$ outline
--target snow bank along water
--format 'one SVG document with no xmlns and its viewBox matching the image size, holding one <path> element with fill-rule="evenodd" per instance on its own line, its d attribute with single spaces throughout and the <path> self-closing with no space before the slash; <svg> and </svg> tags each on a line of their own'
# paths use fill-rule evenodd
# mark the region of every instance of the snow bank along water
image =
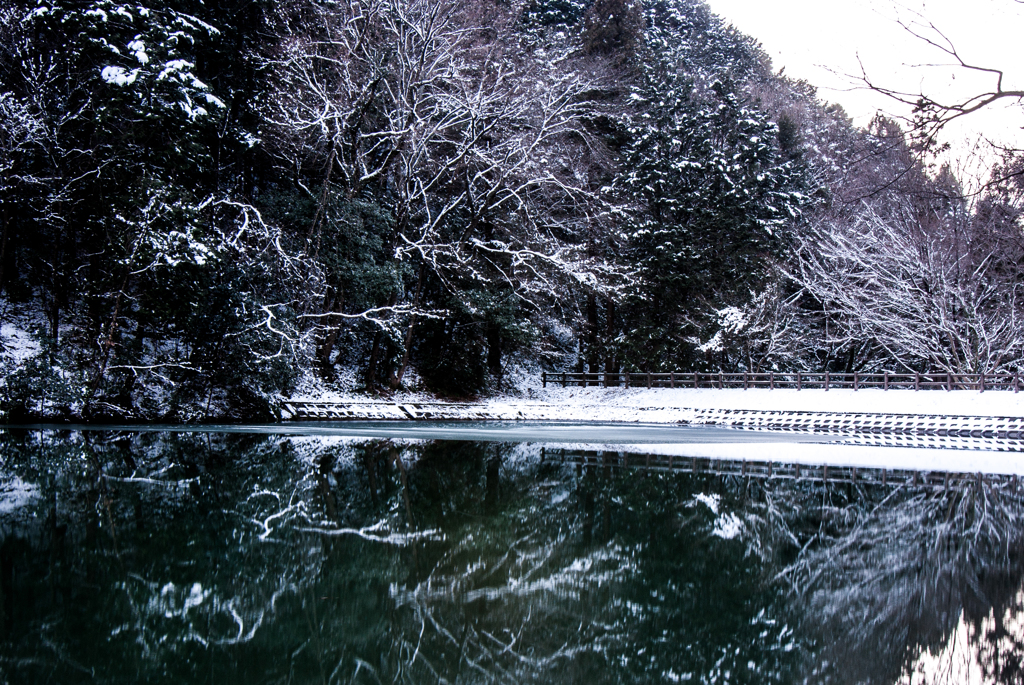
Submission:
<svg viewBox="0 0 1024 685">
<path fill-rule="evenodd" d="M 1024 395 L 1006 392 L 930 392 L 863 390 L 756 390 L 581 388 L 550 388 L 532 392 L 531 399 L 500 398 L 477 403 L 336 401 L 326 402 L 292 400 L 281 403 L 282 419 L 524 420 L 635 422 L 726 426 L 750 430 L 825 433 L 849 436 L 851 442 L 868 445 L 1021 451 L 1024 447 Z"/>
</svg>

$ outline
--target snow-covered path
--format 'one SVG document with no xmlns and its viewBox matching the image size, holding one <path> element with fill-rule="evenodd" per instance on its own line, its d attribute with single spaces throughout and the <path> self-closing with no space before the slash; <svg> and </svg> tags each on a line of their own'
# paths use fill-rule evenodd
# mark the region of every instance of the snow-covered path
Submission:
<svg viewBox="0 0 1024 685">
<path fill-rule="evenodd" d="M 831 390 L 756 389 L 746 390 L 611 388 L 549 388 L 531 391 L 531 400 L 559 407 L 566 413 L 598 420 L 629 420 L 656 422 L 678 420 L 680 410 L 710 409 L 831 413 L 895 414 L 924 416 L 1024 417 L 1024 394 L 1005 391 L 921 391 L 868 389 L 855 391 L 847 389 Z M 751 460 L 945 472 L 971 472 L 1024 475 L 1024 454 L 1018 452 L 845 444 L 773 443 L 756 444 L 653 445 L 617 446 L 613 448 L 647 453 L 729 460 Z"/>
<path fill-rule="evenodd" d="M 393 415 L 364 418 L 524 419 L 669 424 L 706 422 L 735 425 L 737 411 L 769 416 L 787 413 L 797 417 L 810 416 L 823 426 L 806 426 L 810 430 L 831 430 L 840 415 L 860 415 L 880 419 L 886 431 L 863 431 L 864 426 L 836 437 L 840 444 L 810 444 L 798 442 L 667 444 L 582 441 L 574 446 L 580 449 L 618 451 L 731 460 L 836 465 L 869 468 L 1024 475 L 1024 455 L 1021 451 L 1020 425 L 1024 417 L 1024 393 L 988 391 L 835 390 L 754 389 L 750 390 L 549 387 L 529 390 L 520 397 L 498 397 L 467 404 L 424 402 L 424 397 L 392 397 L 389 402 L 368 403 L 366 397 L 315 398 L 349 405 L 357 411 L 390 411 Z M 1012 440 L 971 437 L 978 429 L 994 429 L 1017 436 Z M 967 437 L 934 437 L 934 431 L 923 437 L 922 428 L 929 425 Z M 552 447 L 571 447 L 563 442 Z"/>
<path fill-rule="evenodd" d="M 923 391 L 866 389 L 856 391 L 848 389 L 821 390 L 765 389 L 718 389 L 572 388 L 549 387 L 530 391 L 530 401 L 559 406 L 568 411 L 586 408 L 599 413 L 610 413 L 620 417 L 634 412 L 637 420 L 660 423 L 661 410 L 685 409 L 710 409 L 896 414 L 963 416 L 1024 417 L 1024 394 L 1001 390 L 984 392 L 957 390 L 949 392 L 938 390 Z M 506 404 L 508 399 L 494 399 L 486 404 Z M 595 415 L 588 417 L 596 420 L 606 420 L 604 416 Z"/>
<path fill-rule="evenodd" d="M 494 418 L 544 418 L 556 420 L 635 421 L 651 423 L 677 423 L 681 418 L 679 410 L 703 410 L 707 409 L 769 411 L 894 414 L 953 416 L 1024 417 L 1024 394 L 1005 391 L 929 390 L 925 391 L 865 389 L 798 390 L 790 389 L 669 389 L 577 387 L 530 388 L 517 396 L 499 396 L 466 403 L 446 402 L 445 406 L 484 409 Z M 358 405 L 433 405 L 439 401 L 419 393 L 398 393 L 386 399 L 346 393 L 319 393 L 290 397 L 290 402 L 323 402 Z M 407 418 L 400 411 L 393 418 Z"/>
</svg>

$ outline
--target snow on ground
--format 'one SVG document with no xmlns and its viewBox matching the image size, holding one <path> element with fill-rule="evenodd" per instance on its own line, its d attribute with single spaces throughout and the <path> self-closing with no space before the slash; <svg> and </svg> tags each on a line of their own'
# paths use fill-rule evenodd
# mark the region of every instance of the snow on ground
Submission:
<svg viewBox="0 0 1024 685">
<path fill-rule="evenodd" d="M 41 348 L 39 341 L 32 331 L 39 330 L 44 326 L 44 321 L 41 313 L 30 307 L 11 303 L 6 298 L 0 297 L 0 369 L 8 372 L 22 363 L 38 354 Z"/>
<path fill-rule="evenodd" d="M 437 397 L 431 393 L 417 390 L 402 390 L 379 395 L 373 395 L 355 390 L 359 383 L 355 367 L 344 367 L 336 370 L 337 378 L 333 383 L 324 382 L 316 372 L 308 370 L 302 374 L 287 400 L 346 403 L 362 403 L 374 401 L 383 401 L 403 403 L 437 402 Z"/>
<path fill-rule="evenodd" d="M 851 389 L 809 390 L 781 389 L 719 389 L 573 388 L 547 387 L 530 391 L 530 400 L 580 412 L 590 409 L 594 420 L 603 420 L 602 414 L 635 415 L 635 420 L 658 422 L 666 420 L 672 409 L 728 409 L 790 411 L 1015 417 L 1024 417 L 1024 394 L 1005 390 L 981 392 L 968 390 L 928 390 L 924 391 L 867 389 L 855 391 Z M 487 403 L 497 405 L 511 403 L 507 398 L 495 398 Z"/>
<path fill-rule="evenodd" d="M 19 364 L 36 355 L 40 349 L 40 345 L 29 332 L 12 323 L 5 323 L 0 326 L 0 355 L 14 363 Z"/>
<path fill-rule="evenodd" d="M 749 389 L 724 389 L 556 387 L 541 388 L 538 377 L 534 388 L 520 388 L 515 395 L 503 394 L 468 402 L 467 406 L 481 407 L 496 418 L 516 419 L 525 416 L 558 420 L 578 420 L 674 423 L 680 421 L 682 409 L 713 409 L 972 416 L 1024 417 L 1024 394 L 1005 390 L 979 392 L 971 390 L 926 390 L 922 391 L 867 389 L 855 391 L 851 389 Z M 395 404 L 416 404 L 446 401 L 423 391 L 401 391 L 379 396 L 327 388 L 310 373 L 288 399 L 292 401 L 351 403 L 384 402 Z"/>
</svg>

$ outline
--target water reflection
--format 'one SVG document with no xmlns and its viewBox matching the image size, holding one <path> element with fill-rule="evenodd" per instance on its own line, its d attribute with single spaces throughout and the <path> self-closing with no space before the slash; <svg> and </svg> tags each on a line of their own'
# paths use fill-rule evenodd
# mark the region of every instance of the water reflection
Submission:
<svg viewBox="0 0 1024 685">
<path fill-rule="evenodd" d="M 758 478 L 741 471 L 649 469 L 618 452 L 552 452 L 527 444 L 356 440 L 334 437 L 50 431 L 0 431 L 0 619 L 0 682 L 451 682 L 730 682 L 950 682 L 951 664 L 965 662 L 983 683 L 1020 681 L 1021 495 L 1014 482 L 994 481 L 924 488 L 855 476 L 839 482 L 799 478 Z"/>
<path fill-rule="evenodd" d="M 825 492 L 819 526 L 795 560 L 778 575 L 790 585 L 805 634 L 816 634 L 817 660 L 811 674 L 819 682 L 860 683 L 914 682 L 971 683 L 968 671 L 974 670 L 974 682 L 1021 682 L 1021 632 L 1016 620 L 1021 604 L 1021 554 L 1024 531 L 1021 527 L 1021 494 L 1012 482 L 976 482 L 969 486 L 948 491 L 895 491 L 870 508 L 860 501 L 836 501 Z"/>
</svg>

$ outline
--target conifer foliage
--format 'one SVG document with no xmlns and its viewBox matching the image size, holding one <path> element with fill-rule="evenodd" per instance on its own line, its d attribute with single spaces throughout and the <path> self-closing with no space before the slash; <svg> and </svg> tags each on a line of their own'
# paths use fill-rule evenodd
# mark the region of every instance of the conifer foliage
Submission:
<svg viewBox="0 0 1024 685">
<path fill-rule="evenodd" d="M 795 190 L 795 173 L 778 155 L 777 128 L 764 114 L 744 106 L 724 82 L 714 81 L 703 94 L 692 80 L 654 81 L 655 75 L 634 98 L 648 104 L 630 131 L 633 136 L 623 181 L 637 209 L 631 222 L 631 254 L 638 269 L 638 283 L 630 298 L 630 320 L 626 338 L 630 359 L 638 368 L 683 368 L 698 364 L 694 341 L 700 338 L 711 314 L 724 306 L 742 304 L 762 288 L 770 264 L 783 255 L 788 227 L 799 216 L 801 197 Z"/>
</svg>

